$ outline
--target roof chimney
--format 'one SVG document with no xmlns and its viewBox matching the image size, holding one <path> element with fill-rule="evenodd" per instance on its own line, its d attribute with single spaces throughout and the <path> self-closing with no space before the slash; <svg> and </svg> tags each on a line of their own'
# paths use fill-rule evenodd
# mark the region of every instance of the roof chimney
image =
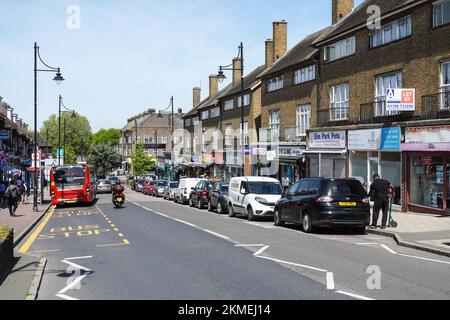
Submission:
<svg viewBox="0 0 450 320">
<path fill-rule="evenodd" d="M 272 39 L 267 39 L 265 42 L 265 65 L 266 69 L 272 66 L 274 62 L 274 43 Z"/>
<path fill-rule="evenodd" d="M 193 106 L 194 108 L 200 104 L 201 100 L 201 88 L 197 87 L 193 88 Z"/>
<path fill-rule="evenodd" d="M 241 72 L 242 62 L 241 58 L 234 58 L 233 61 L 233 75 L 232 84 L 233 86 L 240 82 L 241 80 Z"/>
<path fill-rule="evenodd" d="M 346 16 L 350 13 L 351 13 L 354 7 L 354 0 L 332 0 L 332 23 L 333 25 L 337 23 Z"/>
<path fill-rule="evenodd" d="M 216 75 L 210 75 L 209 78 L 209 96 L 210 98 L 216 96 L 218 92 L 218 76 Z"/>
<path fill-rule="evenodd" d="M 287 50 L 287 23 L 284 19 L 279 22 L 274 22 L 273 25 L 273 62 L 275 62 L 285 54 Z"/>
</svg>

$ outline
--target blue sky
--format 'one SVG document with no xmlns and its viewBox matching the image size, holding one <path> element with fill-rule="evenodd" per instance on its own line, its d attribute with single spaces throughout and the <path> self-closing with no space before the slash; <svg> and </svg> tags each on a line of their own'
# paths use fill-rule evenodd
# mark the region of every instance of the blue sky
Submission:
<svg viewBox="0 0 450 320">
<path fill-rule="evenodd" d="M 89 118 L 94 131 L 104 128 L 124 126 L 127 118 L 151 107 L 157 110 L 165 108 L 169 105 L 170 96 L 174 95 L 176 108 L 182 107 L 185 112 L 192 107 L 192 87 L 202 85 L 202 99 L 208 95 L 208 75 L 218 72 L 218 66 L 228 64 L 237 53 L 237 47 L 240 41 L 244 41 L 247 72 L 264 63 L 264 40 L 272 37 L 272 21 L 284 19 L 288 22 L 288 47 L 290 48 L 308 34 L 330 24 L 331 18 L 331 0 L 223 0 L 219 1 L 205 0 L 52 0 L 0 0 L 0 94 L 30 126 L 33 122 L 33 48 L 35 40 L 41 48 L 41 55 L 45 62 L 53 66 L 60 67 L 66 80 L 62 86 L 57 86 L 52 80 L 52 74 L 39 73 L 39 125 L 50 115 L 58 111 L 58 95 L 62 93 L 66 106 L 72 107 Z M 67 10 L 70 5 L 77 5 L 81 10 L 81 29 L 72 31 L 65 25 L 70 16 Z"/>
</svg>

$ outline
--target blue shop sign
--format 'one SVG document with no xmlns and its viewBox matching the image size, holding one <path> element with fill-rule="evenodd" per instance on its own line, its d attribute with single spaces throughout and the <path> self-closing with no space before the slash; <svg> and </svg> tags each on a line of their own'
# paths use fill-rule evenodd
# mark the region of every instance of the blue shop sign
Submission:
<svg viewBox="0 0 450 320">
<path fill-rule="evenodd" d="M 397 127 L 399 128 L 383 128 L 382 131 L 382 137 L 381 141 L 380 150 L 385 151 L 400 151 L 401 143 L 401 128 Z"/>
</svg>

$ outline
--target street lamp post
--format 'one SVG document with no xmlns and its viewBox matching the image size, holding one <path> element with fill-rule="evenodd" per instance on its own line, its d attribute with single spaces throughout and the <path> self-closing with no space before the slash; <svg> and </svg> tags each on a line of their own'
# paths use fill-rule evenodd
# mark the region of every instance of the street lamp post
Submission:
<svg viewBox="0 0 450 320">
<path fill-rule="evenodd" d="M 233 64 L 226 66 L 219 66 L 218 78 L 219 82 L 223 82 L 226 78 L 223 71 L 241 71 L 241 93 L 240 97 L 241 113 L 241 137 L 242 151 L 241 149 L 242 157 L 242 169 L 244 175 L 245 167 L 245 146 L 244 123 L 244 96 L 243 98 L 244 90 L 244 48 L 242 41 L 238 47 L 239 51 L 237 59 L 241 58 L 241 64 L 240 68 L 234 68 Z"/>
<path fill-rule="evenodd" d="M 37 184 L 38 184 L 37 177 L 37 162 L 38 146 L 37 123 L 37 105 L 38 107 L 37 98 L 37 78 L 38 72 L 52 72 L 57 73 L 53 79 L 59 85 L 64 79 L 61 74 L 60 68 L 55 68 L 48 65 L 44 62 L 40 56 L 39 47 L 35 41 L 34 46 L 34 107 L 34 167 L 34 184 L 33 207 L 33 211 L 35 212 L 39 211 L 38 207 L 38 203 Z M 44 66 L 48 69 L 38 69 L 38 59 Z"/>
</svg>

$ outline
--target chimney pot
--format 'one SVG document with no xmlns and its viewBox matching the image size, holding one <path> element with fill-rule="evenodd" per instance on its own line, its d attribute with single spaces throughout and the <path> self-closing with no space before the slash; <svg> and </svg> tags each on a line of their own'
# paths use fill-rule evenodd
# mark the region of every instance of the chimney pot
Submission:
<svg viewBox="0 0 450 320">
<path fill-rule="evenodd" d="M 287 22 L 284 20 L 277 22 L 276 20 L 273 24 L 273 62 L 275 62 L 284 55 L 287 51 Z"/>
<path fill-rule="evenodd" d="M 265 64 L 266 68 L 270 68 L 273 65 L 274 61 L 274 50 L 273 52 L 274 47 L 274 43 L 272 39 L 267 39 L 265 42 Z"/>
<path fill-rule="evenodd" d="M 201 100 L 201 88 L 197 87 L 193 88 L 193 106 L 194 108 L 200 104 Z"/>
<path fill-rule="evenodd" d="M 217 75 L 210 75 L 209 78 L 209 97 L 213 97 L 217 95 L 218 91 L 218 79 Z"/>
</svg>

